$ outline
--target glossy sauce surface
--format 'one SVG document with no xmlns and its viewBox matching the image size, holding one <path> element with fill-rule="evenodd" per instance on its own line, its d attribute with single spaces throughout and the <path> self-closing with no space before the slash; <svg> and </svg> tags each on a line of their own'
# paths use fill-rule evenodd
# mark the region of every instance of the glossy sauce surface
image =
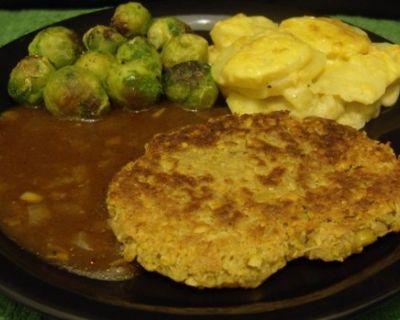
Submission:
<svg viewBox="0 0 400 320">
<path fill-rule="evenodd" d="M 0 230 L 24 248 L 49 262 L 86 276 L 104 279 L 122 279 L 131 277 L 134 273 L 133 266 L 124 262 L 120 255 L 120 247 L 107 223 L 108 216 L 105 201 L 106 192 L 113 175 L 125 164 L 143 154 L 145 145 L 154 134 L 167 131 L 184 125 L 203 122 L 210 118 L 229 112 L 224 108 L 215 108 L 208 111 L 192 112 L 172 105 L 163 105 L 154 109 L 134 114 L 115 109 L 102 119 L 95 122 L 76 122 L 60 120 L 48 114 L 45 110 L 16 107 L 0 114 Z"/>
</svg>

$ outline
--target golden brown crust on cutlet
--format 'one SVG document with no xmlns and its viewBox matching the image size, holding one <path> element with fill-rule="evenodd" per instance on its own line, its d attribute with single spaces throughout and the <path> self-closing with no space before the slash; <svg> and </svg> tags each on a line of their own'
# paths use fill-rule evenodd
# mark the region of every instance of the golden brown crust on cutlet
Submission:
<svg viewBox="0 0 400 320">
<path fill-rule="evenodd" d="M 240 116 L 230 115 L 211 120 L 205 124 L 189 126 L 170 133 L 157 135 L 147 146 L 145 155 L 125 166 L 114 178 L 110 186 L 107 201 L 110 214 L 110 224 L 117 237 L 124 245 L 124 255 L 127 260 L 136 260 L 148 270 L 159 272 L 177 281 L 200 287 L 255 287 L 292 259 L 303 256 L 313 259 L 342 260 L 388 232 L 400 230 L 400 163 L 389 146 L 369 139 L 364 133 L 325 119 L 318 118 L 294 119 L 283 111 L 270 114 L 244 115 Z"/>
</svg>

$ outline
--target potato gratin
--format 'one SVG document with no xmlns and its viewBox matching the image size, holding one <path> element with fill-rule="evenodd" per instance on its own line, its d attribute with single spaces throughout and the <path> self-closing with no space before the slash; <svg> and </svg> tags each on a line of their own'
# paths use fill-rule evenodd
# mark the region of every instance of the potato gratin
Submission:
<svg viewBox="0 0 400 320">
<path fill-rule="evenodd" d="M 296 116 L 318 116 L 335 120 L 342 124 L 349 125 L 358 129 L 362 128 L 366 122 L 378 115 L 382 106 L 387 107 L 394 105 L 399 95 L 400 85 L 400 46 L 395 44 L 372 42 L 364 31 L 333 18 L 308 16 L 289 18 L 278 24 L 262 16 L 247 16 L 243 14 L 238 14 L 232 17 L 217 22 L 210 33 L 214 44 L 209 49 L 213 76 L 219 85 L 232 112 L 237 114 L 289 110 Z"/>
</svg>

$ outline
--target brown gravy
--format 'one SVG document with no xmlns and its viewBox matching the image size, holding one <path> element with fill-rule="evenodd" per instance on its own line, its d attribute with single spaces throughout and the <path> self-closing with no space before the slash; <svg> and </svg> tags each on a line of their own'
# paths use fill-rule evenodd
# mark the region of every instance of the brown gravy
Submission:
<svg viewBox="0 0 400 320">
<path fill-rule="evenodd" d="M 175 106 L 163 105 L 155 109 L 135 114 L 115 109 L 101 120 L 94 122 L 75 122 L 59 120 L 42 109 L 31 109 L 18 106 L 0 114 L 0 227 L 3 232 L 25 249 L 37 255 L 48 262 L 90 277 L 106 279 L 122 279 L 131 277 L 134 271 L 132 266 L 121 259 L 119 245 L 107 224 L 107 212 L 105 204 L 105 197 L 108 185 L 113 175 L 127 162 L 143 154 L 145 143 L 149 141 L 154 134 L 189 124 L 204 122 L 209 118 L 227 113 L 226 108 L 215 108 L 209 111 L 191 112 Z"/>
</svg>

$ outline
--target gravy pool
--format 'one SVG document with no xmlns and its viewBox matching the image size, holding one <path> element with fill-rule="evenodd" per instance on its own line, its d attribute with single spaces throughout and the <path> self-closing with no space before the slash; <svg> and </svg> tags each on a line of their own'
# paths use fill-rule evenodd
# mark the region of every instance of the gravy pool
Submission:
<svg viewBox="0 0 400 320">
<path fill-rule="evenodd" d="M 124 262 L 120 255 L 120 247 L 107 223 L 108 216 L 105 203 L 106 192 L 113 175 L 125 164 L 143 154 L 145 145 L 155 133 L 164 132 L 185 125 L 204 122 L 209 118 L 228 113 L 227 108 L 215 108 L 207 111 L 193 112 L 171 105 L 162 105 L 154 109 L 138 113 L 131 113 L 115 109 L 102 119 L 94 122 L 75 122 L 57 119 L 42 109 L 15 107 L 0 114 L 0 228 L 3 233 L 27 250 L 48 262 L 69 270 L 89 277 L 110 280 L 120 280 L 132 277 L 136 271 L 133 265 Z"/>
</svg>

